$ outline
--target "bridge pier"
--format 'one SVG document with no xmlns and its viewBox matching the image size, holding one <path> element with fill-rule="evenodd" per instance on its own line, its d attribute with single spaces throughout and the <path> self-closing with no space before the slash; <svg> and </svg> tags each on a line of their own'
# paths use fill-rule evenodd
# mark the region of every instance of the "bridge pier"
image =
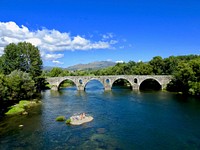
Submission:
<svg viewBox="0 0 200 150">
<path fill-rule="evenodd" d="M 132 90 L 135 90 L 133 91 L 138 90 L 139 90 L 139 85 L 137 84 L 133 84 L 132 86 Z"/>
<path fill-rule="evenodd" d="M 85 90 L 84 86 L 77 86 L 77 90 L 80 91 L 84 91 Z"/>
<path fill-rule="evenodd" d="M 56 85 L 52 85 L 51 88 L 51 90 L 56 91 L 58 91 L 58 87 Z"/>
<path fill-rule="evenodd" d="M 164 90 L 167 88 L 167 84 L 161 84 L 161 89 Z"/>
<path fill-rule="evenodd" d="M 139 90 L 140 84 L 144 81 L 150 79 L 156 80 L 161 86 L 162 90 L 166 88 L 167 84 L 169 83 L 172 78 L 172 76 L 158 75 L 117 75 L 115 76 L 73 76 L 59 77 L 55 77 L 47 78 L 47 82 L 51 85 L 51 90 L 57 91 L 58 89 L 59 91 L 59 86 L 62 82 L 66 80 L 70 80 L 74 82 L 77 87 L 77 90 L 80 91 L 84 91 L 85 89 L 85 87 L 90 80 L 97 80 L 101 82 L 104 86 L 105 91 L 110 91 L 114 82 L 119 79 L 123 79 L 129 81 L 132 86 L 132 90 Z"/>
<path fill-rule="evenodd" d="M 105 86 L 104 89 L 106 91 L 111 91 L 111 87 L 109 86 Z"/>
</svg>

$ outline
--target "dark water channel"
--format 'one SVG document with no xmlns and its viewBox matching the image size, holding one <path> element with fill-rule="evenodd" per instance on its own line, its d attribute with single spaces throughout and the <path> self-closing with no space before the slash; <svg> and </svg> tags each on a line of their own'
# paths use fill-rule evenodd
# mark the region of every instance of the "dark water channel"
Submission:
<svg viewBox="0 0 200 150">
<path fill-rule="evenodd" d="M 88 84 L 85 92 L 80 92 L 76 91 L 76 87 L 66 88 L 61 89 L 59 92 L 55 92 L 48 90 L 43 92 L 42 105 L 32 109 L 28 116 L 8 117 L 0 121 L 0 149 L 4 150 L 18 149 L 16 150 L 27 149 L 46 149 L 50 150 L 59 149 L 84 149 L 88 150 L 99 149 L 124 150 L 139 149 L 200 149 L 200 101 L 191 98 L 187 98 L 166 92 L 135 92 L 128 89 L 124 89 L 118 88 L 114 89 L 110 92 L 104 92 L 103 88 L 94 81 Z M 56 122 L 55 118 L 60 115 L 68 117 L 76 113 L 80 113 L 85 112 L 92 115 L 94 119 L 92 122 L 78 126 L 67 125 L 63 122 Z M 19 128 L 20 123 L 24 125 L 24 128 Z"/>
</svg>

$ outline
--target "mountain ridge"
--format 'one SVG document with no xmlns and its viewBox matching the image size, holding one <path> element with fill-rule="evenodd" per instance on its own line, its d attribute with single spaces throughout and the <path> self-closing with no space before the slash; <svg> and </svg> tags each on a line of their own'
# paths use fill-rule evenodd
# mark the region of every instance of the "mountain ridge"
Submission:
<svg viewBox="0 0 200 150">
<path fill-rule="evenodd" d="M 82 63 L 70 66 L 66 68 L 59 67 L 59 68 L 66 69 L 70 71 L 83 70 L 96 70 L 101 69 L 112 66 L 116 65 L 116 63 L 111 61 L 94 61 L 96 62 L 85 63 L 87 64 L 82 64 Z M 50 70 L 55 67 L 49 66 L 45 66 L 44 65 L 43 70 Z"/>
<path fill-rule="evenodd" d="M 110 61 L 97 61 L 93 62 L 85 64 L 79 64 L 68 67 L 65 69 L 73 71 L 78 70 L 95 70 L 102 69 L 108 67 L 113 66 L 117 63 Z"/>
</svg>

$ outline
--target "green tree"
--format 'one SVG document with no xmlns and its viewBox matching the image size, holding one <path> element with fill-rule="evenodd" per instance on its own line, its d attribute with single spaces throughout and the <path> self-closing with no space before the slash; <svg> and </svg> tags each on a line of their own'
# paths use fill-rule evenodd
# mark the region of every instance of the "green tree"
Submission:
<svg viewBox="0 0 200 150">
<path fill-rule="evenodd" d="M 7 75 L 11 73 L 12 71 L 16 70 L 20 70 L 27 73 L 32 77 L 35 82 L 37 89 L 39 89 L 41 85 L 40 84 L 40 80 L 39 78 L 42 73 L 42 58 L 41 60 L 39 49 L 31 44 L 32 43 L 23 42 L 21 42 L 17 44 L 12 43 L 6 46 L 4 50 L 4 53 L 1 58 L 2 62 L 1 66 L 4 74 Z"/>
<path fill-rule="evenodd" d="M 6 93 L 5 82 L 5 75 L 0 73 L 0 101 L 4 99 L 2 98 L 4 98 Z"/>
<path fill-rule="evenodd" d="M 154 57 L 153 58 L 149 63 L 152 67 L 153 69 L 153 73 L 156 75 L 160 75 L 164 73 L 164 71 L 163 73 L 164 63 L 162 57 L 158 56 Z"/>
<path fill-rule="evenodd" d="M 41 75 L 42 71 L 42 62 L 38 48 L 34 46 L 30 43 L 25 42 L 21 42 L 17 44 L 12 43 L 6 46 L 4 50 L 4 54 L 2 56 L 3 65 L 2 66 L 4 73 L 4 74 L 8 75 L 9 74 L 13 71 L 18 69 L 19 70 L 29 73 L 33 77 L 37 77 Z"/>
<path fill-rule="evenodd" d="M 0 74 L 3 74 L 3 59 L 4 58 L 0 57 Z"/>
<path fill-rule="evenodd" d="M 4 94 L 5 92 L 3 99 L 9 100 L 13 100 L 30 99 L 34 94 L 36 89 L 35 86 L 35 82 L 34 82 L 29 74 L 30 73 L 26 73 L 19 70 L 14 70 L 11 74 L 7 75 L 4 80 L 5 84 L 3 85 L 4 87 Z"/>
<path fill-rule="evenodd" d="M 67 70 L 63 70 L 61 74 L 59 74 L 63 77 L 64 76 L 69 76 L 69 71 Z"/>
<path fill-rule="evenodd" d="M 132 67 L 134 74 L 141 75 L 148 75 L 152 74 L 153 69 L 151 65 L 147 63 L 141 62 L 137 63 L 137 64 L 133 69 Z"/>
<path fill-rule="evenodd" d="M 174 56 L 170 56 L 169 58 L 164 59 L 164 69 L 163 70 L 164 74 L 168 75 L 172 75 L 177 69 L 178 63 L 179 62 L 178 58 Z"/>
<path fill-rule="evenodd" d="M 181 92 L 186 93 L 188 93 L 189 87 L 189 83 L 187 82 L 192 81 L 193 81 L 195 77 L 194 73 L 192 69 L 188 63 L 180 62 L 178 66 L 177 71 L 175 74 L 175 77 L 179 84 Z"/>
<path fill-rule="evenodd" d="M 200 57 L 198 58 L 196 58 L 187 62 L 183 60 L 180 61 L 177 67 L 177 69 L 175 73 L 174 72 L 174 77 L 172 81 L 170 83 L 167 88 L 168 90 L 173 91 L 181 92 L 185 94 L 189 94 L 197 96 L 200 96 Z"/>
<path fill-rule="evenodd" d="M 53 77 L 57 77 L 62 76 L 60 75 L 64 72 L 63 71 L 62 69 L 58 67 L 53 67 L 55 68 L 52 68 L 50 72 L 49 71 L 48 76 Z"/>
</svg>

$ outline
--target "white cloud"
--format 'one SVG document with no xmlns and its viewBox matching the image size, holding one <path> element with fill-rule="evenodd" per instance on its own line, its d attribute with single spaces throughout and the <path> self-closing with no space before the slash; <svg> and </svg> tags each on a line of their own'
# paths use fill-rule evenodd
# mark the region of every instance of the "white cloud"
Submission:
<svg viewBox="0 0 200 150">
<path fill-rule="evenodd" d="M 70 33 L 63 32 L 63 33 L 57 30 L 53 29 L 54 30 L 50 30 L 43 28 L 42 30 L 30 31 L 26 26 L 22 25 L 21 27 L 19 26 L 14 22 L 0 22 L 0 55 L 2 55 L 5 46 L 11 43 L 16 43 L 26 41 L 31 43 L 39 48 L 41 52 L 41 55 L 44 59 L 49 60 L 55 60 L 60 58 L 64 56 L 63 54 L 52 54 L 58 51 L 77 50 L 81 50 L 102 49 L 108 49 L 113 47 L 111 46 L 117 43 L 117 41 L 110 39 L 114 36 L 113 35 L 112 33 L 108 33 L 104 36 L 102 40 L 96 41 L 92 41 L 89 39 L 84 38 L 79 35 L 75 36 L 71 36 Z"/>
<path fill-rule="evenodd" d="M 111 40 L 110 43 L 110 44 L 114 45 L 115 44 L 119 42 L 115 40 Z"/>
<path fill-rule="evenodd" d="M 44 59 L 47 60 L 54 60 L 64 57 L 64 54 L 43 54 Z"/>
<path fill-rule="evenodd" d="M 117 63 L 124 63 L 124 61 L 120 60 L 118 61 L 115 62 Z"/>
<path fill-rule="evenodd" d="M 52 62 L 56 64 L 64 64 L 64 63 L 59 61 L 53 60 Z"/>
<path fill-rule="evenodd" d="M 102 36 L 104 40 L 106 39 L 110 39 L 114 37 L 114 34 L 112 33 L 108 33 L 103 35 Z"/>
</svg>

